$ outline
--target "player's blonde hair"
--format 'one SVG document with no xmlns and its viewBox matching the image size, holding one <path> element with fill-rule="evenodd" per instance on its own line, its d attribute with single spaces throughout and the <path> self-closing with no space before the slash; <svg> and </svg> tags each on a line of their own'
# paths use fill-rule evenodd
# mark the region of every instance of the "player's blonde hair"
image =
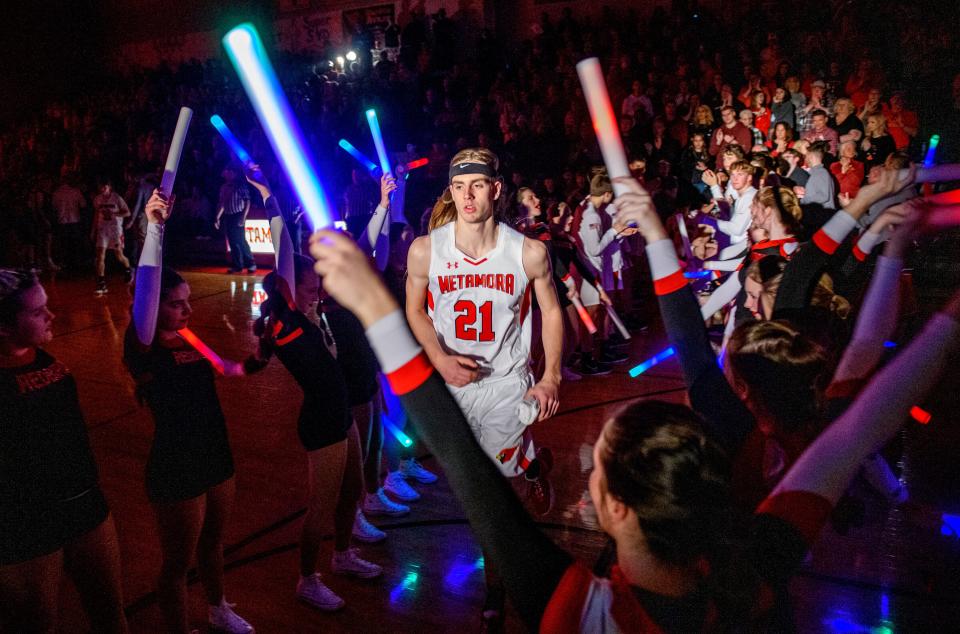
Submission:
<svg viewBox="0 0 960 634">
<path fill-rule="evenodd" d="M 480 163 L 488 166 L 495 174 L 499 174 L 499 159 L 493 152 L 486 148 L 466 148 L 457 153 L 450 161 L 450 167 L 465 163 Z"/>
<path fill-rule="evenodd" d="M 442 194 L 437 200 L 433 208 L 428 224 L 428 231 L 432 231 L 456 219 L 457 211 L 449 187 L 446 187 Z"/>
</svg>

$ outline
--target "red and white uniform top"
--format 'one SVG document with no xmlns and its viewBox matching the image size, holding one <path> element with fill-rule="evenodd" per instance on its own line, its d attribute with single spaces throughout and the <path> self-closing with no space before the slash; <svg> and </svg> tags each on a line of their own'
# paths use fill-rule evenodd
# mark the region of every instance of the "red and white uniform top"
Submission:
<svg viewBox="0 0 960 634">
<path fill-rule="evenodd" d="M 497 224 L 497 244 L 491 251 L 478 259 L 470 258 L 456 247 L 455 222 L 451 222 L 430 232 L 431 250 L 427 295 L 428 315 L 432 318 L 439 342 L 445 352 L 473 358 L 481 367 L 481 379 L 496 379 L 528 371 L 530 346 L 530 287 L 523 263 L 523 235 L 502 222 Z"/>
</svg>

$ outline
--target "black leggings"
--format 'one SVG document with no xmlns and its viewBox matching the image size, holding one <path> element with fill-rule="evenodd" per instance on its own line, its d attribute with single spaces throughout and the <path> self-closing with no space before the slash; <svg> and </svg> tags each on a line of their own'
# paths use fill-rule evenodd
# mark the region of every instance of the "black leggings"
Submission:
<svg viewBox="0 0 960 634">
<path fill-rule="evenodd" d="M 415 390 L 399 397 L 412 422 L 443 468 L 482 548 L 502 577 L 504 586 L 517 612 L 532 631 L 536 631 L 547 605 L 562 577 L 573 561 L 571 556 L 555 544 L 538 529 L 505 479 L 477 443 L 461 410 L 438 374 L 434 373 Z"/>
</svg>

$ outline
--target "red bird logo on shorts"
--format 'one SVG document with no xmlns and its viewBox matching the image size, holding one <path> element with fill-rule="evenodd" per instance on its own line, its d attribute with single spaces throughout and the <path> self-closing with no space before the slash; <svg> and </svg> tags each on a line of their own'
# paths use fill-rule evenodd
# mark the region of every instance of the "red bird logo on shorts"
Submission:
<svg viewBox="0 0 960 634">
<path fill-rule="evenodd" d="M 454 269 L 458 268 L 459 263 L 457 262 L 447 262 L 447 268 L 450 269 Z"/>
<path fill-rule="evenodd" d="M 516 446 L 504 449 L 496 455 L 496 460 L 502 464 L 504 464 L 512 459 L 517 450 Z"/>
</svg>

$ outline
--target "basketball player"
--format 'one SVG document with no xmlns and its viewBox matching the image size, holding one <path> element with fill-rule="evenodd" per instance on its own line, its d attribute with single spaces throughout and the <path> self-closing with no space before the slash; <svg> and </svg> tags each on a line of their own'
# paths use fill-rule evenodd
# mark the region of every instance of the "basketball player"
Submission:
<svg viewBox="0 0 960 634">
<path fill-rule="evenodd" d="M 554 288 L 546 247 L 541 241 L 527 238 L 498 220 L 496 211 L 504 202 L 498 159 L 489 149 L 464 149 L 453 157 L 449 169 L 449 188 L 457 215 L 413 242 L 409 251 L 406 311 L 410 327 L 465 414 L 476 440 L 505 476 L 515 478 L 524 475 L 528 485 L 528 497 L 535 513 L 543 515 L 550 510 L 553 491 L 545 478 L 553 463 L 548 449 L 535 450 L 528 428 L 533 419 L 544 420 L 557 413 L 562 345 L 562 312 Z M 530 370 L 530 291 L 534 290 L 542 315 L 542 337 L 545 360 L 544 376 L 534 386 Z M 488 592 L 483 619 L 494 623 L 502 620 L 504 591 L 495 571 L 486 568 Z M 523 410 L 534 402 L 540 407 L 537 416 L 524 415 Z"/>
<path fill-rule="evenodd" d="M 112 184 L 106 180 L 102 185 L 99 193 L 93 200 L 94 211 L 92 233 L 91 237 L 95 244 L 95 265 L 97 280 L 96 295 L 101 296 L 107 292 L 107 287 L 105 273 L 105 258 L 107 250 L 112 250 L 117 260 L 125 268 L 125 279 L 128 284 L 132 281 L 132 272 L 129 261 L 123 253 L 123 219 L 130 216 L 129 208 L 121 196 L 112 189 Z"/>
</svg>

